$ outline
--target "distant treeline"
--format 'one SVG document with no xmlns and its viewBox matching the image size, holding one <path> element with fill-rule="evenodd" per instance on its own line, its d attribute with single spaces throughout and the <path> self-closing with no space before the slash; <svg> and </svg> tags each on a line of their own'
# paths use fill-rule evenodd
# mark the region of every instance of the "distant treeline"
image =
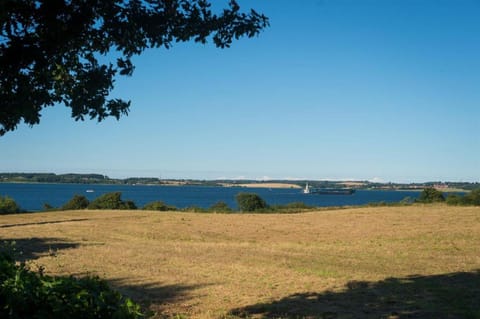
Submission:
<svg viewBox="0 0 480 319">
<path fill-rule="evenodd" d="M 45 183 L 86 183 L 90 184 L 101 183 L 108 183 L 113 180 L 106 176 L 99 174 L 59 174 L 59 175 L 52 173 L 0 173 L 0 182 L 22 182 Z"/>
<path fill-rule="evenodd" d="M 44 211 L 83 210 L 83 209 L 96 210 L 133 210 L 140 209 L 154 211 L 176 211 L 204 213 L 221 213 L 244 212 L 269 213 L 295 213 L 316 208 L 300 202 L 291 203 L 284 205 L 268 205 L 261 197 L 254 193 L 246 193 L 240 192 L 235 197 L 239 211 L 236 211 L 230 207 L 223 201 L 219 201 L 207 208 L 192 206 L 181 209 L 167 204 L 160 200 L 147 203 L 142 207 L 138 207 L 132 200 L 123 200 L 121 192 L 112 192 L 101 195 L 90 202 L 84 195 L 74 195 L 70 200 L 60 207 L 54 207 L 46 203 L 43 210 Z M 25 213 L 12 197 L 4 196 L 0 196 L 0 215 L 5 214 Z"/>
<path fill-rule="evenodd" d="M 162 184 L 162 182 L 159 178 L 147 177 L 135 177 L 123 179 L 117 179 L 111 178 L 105 175 L 97 174 L 76 174 L 72 173 L 66 174 L 42 173 L 0 173 L 0 182 L 35 183 L 64 183 L 87 184 Z"/>
<path fill-rule="evenodd" d="M 131 177 L 123 179 L 111 178 L 105 175 L 97 174 L 76 174 L 72 173 L 66 174 L 44 173 L 0 173 L 0 182 L 27 183 L 65 183 L 88 184 L 109 184 L 132 185 L 136 184 L 151 185 L 171 185 L 194 186 L 223 186 L 226 184 L 233 186 L 237 184 L 253 184 L 262 182 L 258 180 L 231 180 L 227 179 L 207 180 L 177 179 L 164 179 L 153 177 Z M 303 188 L 308 183 L 311 187 L 318 188 L 342 188 L 346 187 L 358 189 L 391 190 L 419 190 L 429 187 L 440 187 L 450 189 L 471 190 L 480 188 L 480 182 L 444 182 L 436 181 L 421 183 L 377 183 L 366 181 L 356 181 L 353 183 L 343 181 L 309 180 L 269 180 L 263 182 L 273 183 L 280 183 L 295 184 Z"/>
<path fill-rule="evenodd" d="M 206 186 L 221 186 L 221 181 L 191 180 L 186 180 L 182 179 L 178 180 L 164 180 L 154 177 L 131 177 L 123 179 L 111 178 L 105 175 L 97 174 L 78 174 L 72 173 L 66 174 L 44 173 L 0 173 L 0 182 L 7 183 L 62 183 L 85 184 L 120 184 L 133 185 L 137 184 L 146 185 L 183 185 Z"/>
</svg>

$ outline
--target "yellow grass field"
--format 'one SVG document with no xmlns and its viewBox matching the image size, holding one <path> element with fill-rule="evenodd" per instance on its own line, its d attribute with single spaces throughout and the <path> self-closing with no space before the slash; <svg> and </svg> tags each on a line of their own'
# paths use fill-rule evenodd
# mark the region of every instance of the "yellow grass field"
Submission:
<svg viewBox="0 0 480 319">
<path fill-rule="evenodd" d="M 409 207 L 388 207 L 329 210 L 297 214 L 207 214 L 134 211 L 72 211 L 0 216 L 0 239 L 15 240 L 25 259 L 31 260 L 33 266 L 44 265 L 48 275 L 97 275 L 108 280 L 113 286 L 150 308 L 158 318 L 391 318 L 480 318 L 480 208 L 418 205 Z"/>
</svg>

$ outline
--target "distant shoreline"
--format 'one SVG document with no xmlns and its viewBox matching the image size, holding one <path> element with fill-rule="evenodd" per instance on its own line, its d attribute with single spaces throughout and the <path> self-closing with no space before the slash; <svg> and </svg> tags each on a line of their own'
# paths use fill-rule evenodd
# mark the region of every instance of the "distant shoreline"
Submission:
<svg viewBox="0 0 480 319">
<path fill-rule="evenodd" d="M 158 177 L 143 177 L 113 178 L 100 174 L 84 174 L 70 173 L 66 174 L 44 173 L 0 173 L 0 183 L 25 184 L 68 184 L 113 185 L 121 185 L 166 186 L 183 186 L 216 187 L 258 188 L 279 189 L 302 189 L 307 184 L 316 188 L 350 188 L 358 190 L 378 190 L 401 191 L 421 191 L 425 188 L 429 187 L 433 187 L 445 193 L 456 193 L 465 192 L 480 187 L 480 182 L 435 182 L 413 183 L 382 183 L 366 181 L 345 180 L 343 181 L 337 180 L 333 181 L 325 180 L 285 180 L 279 179 L 265 180 L 245 179 L 241 180 L 233 179 L 200 180 L 196 179 L 162 179 Z"/>
<path fill-rule="evenodd" d="M 254 189 L 255 188 L 284 189 L 303 189 L 303 187 L 297 184 L 277 182 L 263 182 L 241 183 L 229 183 L 223 182 L 211 185 L 209 184 L 203 184 L 191 183 L 184 181 L 166 181 L 160 184 L 148 183 L 123 184 L 121 183 L 95 183 L 55 182 L 18 181 L 0 181 L 0 184 L 38 184 L 61 185 L 75 184 L 78 185 L 91 185 L 126 186 L 124 185 L 133 186 L 149 186 L 154 187 L 158 186 L 173 187 L 215 187 L 238 188 Z M 358 187 L 352 187 L 357 190 L 368 191 L 387 191 L 410 192 L 419 192 L 423 191 L 423 188 L 413 188 L 409 189 L 403 188 L 380 188 Z M 468 193 L 470 190 L 454 188 L 437 189 L 444 193 Z"/>
<path fill-rule="evenodd" d="M 40 184 L 63 185 L 67 184 L 86 185 L 120 185 L 128 185 L 133 186 L 137 185 L 142 186 L 165 186 L 169 187 L 188 186 L 197 186 L 208 187 L 209 185 L 190 184 L 185 182 L 167 182 L 160 184 L 145 184 L 141 183 L 133 184 L 107 183 L 84 183 L 50 182 L 21 181 L 0 181 L 0 184 Z M 286 183 L 244 183 L 240 184 L 232 183 L 220 183 L 217 185 L 211 185 L 213 187 L 227 187 L 250 188 L 264 188 L 287 189 L 301 189 L 302 187 L 296 184 Z"/>
</svg>

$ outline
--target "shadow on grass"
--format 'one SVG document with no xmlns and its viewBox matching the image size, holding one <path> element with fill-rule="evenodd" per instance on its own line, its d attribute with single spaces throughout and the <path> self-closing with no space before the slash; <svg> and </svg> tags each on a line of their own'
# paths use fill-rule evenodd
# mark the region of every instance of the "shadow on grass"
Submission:
<svg viewBox="0 0 480 319">
<path fill-rule="evenodd" d="M 386 318 L 390 319 L 413 318 L 431 319 L 435 318 L 460 319 L 480 319 L 480 270 L 473 272 L 461 272 L 428 276 L 411 276 L 403 278 L 390 278 L 377 282 L 362 282 L 356 281 L 348 283 L 344 291 L 336 292 L 329 291 L 320 293 L 312 292 L 298 293 L 270 303 L 263 303 L 232 310 L 231 315 L 243 318 L 313 318 L 345 319 L 350 318 Z"/>
<path fill-rule="evenodd" d="M 209 284 L 187 285 L 164 285 L 154 282 L 146 283 L 133 281 L 132 278 L 121 278 L 119 279 L 105 279 L 111 288 L 118 291 L 123 295 L 129 297 L 141 305 L 144 310 L 150 311 L 156 316 L 153 318 L 179 318 L 184 316 L 174 313 L 169 313 L 168 310 L 172 304 L 182 304 L 186 314 L 189 311 L 188 306 L 188 302 L 191 297 L 191 292 L 206 286 Z M 60 250 L 80 247 L 80 243 L 66 242 L 58 238 L 0 238 L 0 254 L 4 249 L 8 252 L 13 252 L 15 260 L 20 262 L 36 259 L 45 256 L 50 256 L 54 257 Z M 78 278 L 93 276 L 91 273 L 73 273 L 69 275 Z M 62 278 L 62 275 L 57 278 Z"/>
<path fill-rule="evenodd" d="M 190 293 L 195 290 L 207 286 L 206 284 L 190 285 L 163 285 L 160 283 L 132 283 L 131 280 L 125 279 L 117 279 L 113 280 L 108 280 L 109 284 L 116 290 L 138 302 L 144 309 L 148 309 L 156 314 L 154 318 L 170 318 L 180 314 L 168 313 L 167 309 L 174 304 L 184 304 L 184 312 L 188 312 L 188 301 L 190 298 Z"/>
<path fill-rule="evenodd" d="M 15 256 L 16 260 L 20 261 L 24 261 L 36 259 L 45 256 L 55 256 L 60 250 L 67 249 L 76 248 L 80 246 L 80 243 L 69 242 L 65 242 L 64 240 L 57 238 L 35 238 L 0 238 L 0 242 L 4 242 L 12 244 L 15 251 Z"/>
</svg>

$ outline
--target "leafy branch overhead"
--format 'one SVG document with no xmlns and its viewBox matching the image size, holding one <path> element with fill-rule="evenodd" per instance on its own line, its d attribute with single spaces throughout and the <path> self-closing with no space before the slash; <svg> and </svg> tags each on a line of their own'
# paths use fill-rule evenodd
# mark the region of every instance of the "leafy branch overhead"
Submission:
<svg viewBox="0 0 480 319">
<path fill-rule="evenodd" d="M 268 18 L 252 9 L 247 13 L 241 12 L 238 4 L 232 0 L 225 9 L 215 13 L 207 0 L 1 0 L 0 5 L 0 104 L 0 136 L 15 129 L 22 120 L 31 126 L 40 122 L 40 110 L 60 102 L 71 108 L 72 116 L 75 120 L 82 120 L 86 117 L 100 121 L 110 116 L 117 118 L 128 113 L 130 102 L 119 99 L 107 99 L 113 87 L 116 74 L 127 76 L 132 75 L 134 68 L 130 58 L 141 53 L 148 48 L 170 48 L 174 42 L 194 41 L 205 44 L 209 39 L 219 48 L 229 47 L 233 40 L 244 36 L 251 37 L 258 35 L 261 30 L 268 26 Z M 113 51 L 120 57 L 105 63 L 99 62 L 99 57 L 105 56 L 110 57 Z"/>
</svg>

